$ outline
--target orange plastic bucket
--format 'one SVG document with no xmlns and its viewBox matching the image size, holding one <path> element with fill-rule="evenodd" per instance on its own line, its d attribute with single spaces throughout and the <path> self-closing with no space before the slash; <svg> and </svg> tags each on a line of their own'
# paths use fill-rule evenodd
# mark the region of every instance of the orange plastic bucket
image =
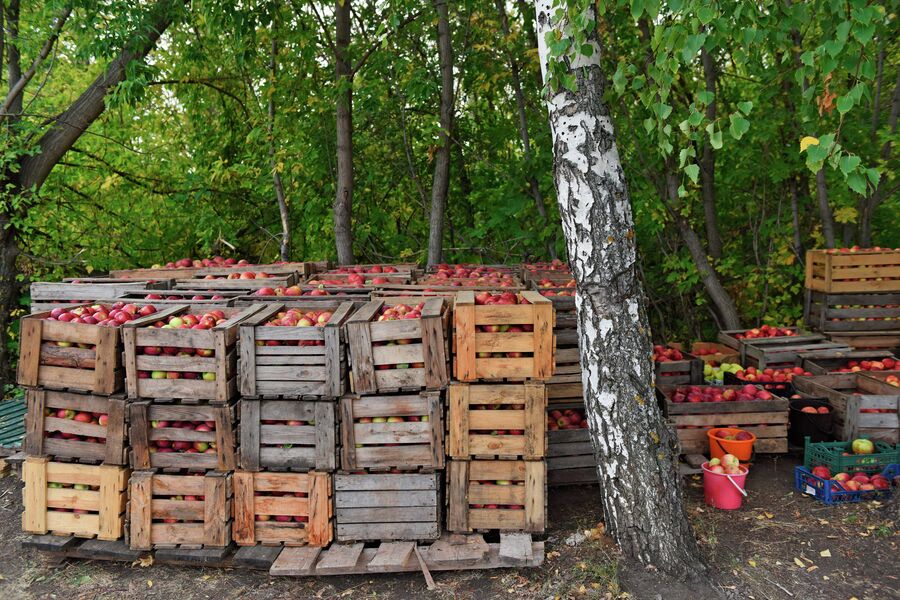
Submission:
<svg viewBox="0 0 900 600">
<path fill-rule="evenodd" d="M 757 438 L 754 434 L 748 432 L 752 437 L 748 440 L 728 440 L 717 436 L 716 434 L 723 431 L 727 435 L 733 435 L 745 430 L 733 428 L 715 428 L 707 431 L 710 449 L 711 458 L 717 458 L 721 459 L 725 454 L 731 454 L 743 462 L 750 461 L 753 453 L 753 446 Z"/>
<path fill-rule="evenodd" d="M 724 510 L 732 510 L 739 509 L 747 493 L 744 488 L 747 475 L 750 471 L 746 465 L 740 465 L 739 469 L 741 473 L 737 475 L 718 474 L 709 470 L 707 462 L 702 465 L 704 480 L 704 497 L 706 504 L 712 507 Z"/>
</svg>

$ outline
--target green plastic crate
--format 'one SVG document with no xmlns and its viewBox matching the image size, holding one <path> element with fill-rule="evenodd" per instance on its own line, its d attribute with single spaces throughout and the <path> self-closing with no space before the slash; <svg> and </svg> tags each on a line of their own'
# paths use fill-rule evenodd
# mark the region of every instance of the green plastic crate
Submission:
<svg viewBox="0 0 900 600">
<path fill-rule="evenodd" d="M 815 466 L 827 466 L 832 473 L 861 471 L 868 472 L 882 471 L 891 464 L 900 462 L 900 447 L 881 442 L 874 442 L 875 451 L 871 454 L 843 456 L 843 452 L 851 452 L 852 442 L 811 442 L 809 437 L 805 437 L 804 465 L 808 470 Z"/>
</svg>

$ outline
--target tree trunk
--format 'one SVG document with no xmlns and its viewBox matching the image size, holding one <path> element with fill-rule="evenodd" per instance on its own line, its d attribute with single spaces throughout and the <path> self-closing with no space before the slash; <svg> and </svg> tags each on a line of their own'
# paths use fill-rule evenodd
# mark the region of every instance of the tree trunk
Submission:
<svg viewBox="0 0 900 600">
<path fill-rule="evenodd" d="M 859 243 L 862 247 L 868 247 L 872 245 L 872 222 L 875 211 L 884 199 L 888 180 L 887 173 L 883 173 L 875 190 L 866 200 L 863 205 L 864 209 L 861 216 Z M 899 68 L 892 96 L 891 111 L 888 122 L 889 131 L 891 136 L 896 135 L 900 113 L 900 70 Z M 881 151 L 881 159 L 886 163 L 890 159 L 892 145 L 890 137 L 883 145 Z"/>
<path fill-rule="evenodd" d="M 440 142 L 434 157 L 434 172 L 431 197 L 430 229 L 428 249 L 428 266 L 442 262 L 444 215 L 449 187 L 451 141 L 450 135 L 453 125 L 453 112 L 454 92 L 452 43 L 447 0 L 434 0 L 434 5 L 437 15 L 437 40 L 441 79 L 440 104 Z"/>
<path fill-rule="evenodd" d="M 286 201 L 286 197 L 279 170 L 276 153 L 275 125 L 276 109 L 274 89 L 269 95 L 268 106 L 268 119 L 267 126 L 269 138 L 269 146 L 270 166 L 272 170 L 274 191 L 279 210 L 282 233 L 279 256 L 282 261 L 290 260 L 291 231 L 288 207 Z M 273 88 L 275 88 L 277 79 L 277 58 L 279 47 L 277 38 L 274 34 L 271 44 L 270 73 Z"/>
<path fill-rule="evenodd" d="M 709 254 L 718 261 L 722 256 L 722 242 L 717 223 L 715 184 L 715 158 L 713 148 L 707 138 L 703 146 L 700 165 L 705 222 Z M 717 70 L 713 58 L 705 49 L 701 48 L 701 55 L 704 73 L 706 91 L 716 93 Z M 706 117 L 709 122 L 716 121 L 717 99 L 713 99 L 706 108 Z"/>
<path fill-rule="evenodd" d="M 826 248 L 835 248 L 835 239 L 834 226 L 832 212 L 829 205 L 826 177 L 823 166 L 816 174 L 816 184 L 817 196 L 823 235 L 825 242 Z"/>
<path fill-rule="evenodd" d="M 788 178 L 788 186 L 791 206 L 793 237 L 793 251 L 802 264 L 805 260 L 800 221 L 800 205 L 797 180 L 793 177 Z"/>
<path fill-rule="evenodd" d="M 578 286 L 576 299 L 580 339 L 582 375 L 590 431 L 597 462 L 606 527 L 627 557 L 676 577 L 696 578 L 706 571 L 684 508 L 681 481 L 676 469 L 677 449 L 673 431 L 667 425 L 654 398 L 650 334 L 643 293 L 637 273 L 633 218 L 623 170 L 618 153 L 612 123 L 602 99 L 604 82 L 600 64 L 600 49 L 595 28 L 587 39 L 595 47 L 591 57 L 578 56 L 569 72 L 577 78 L 577 92 L 560 91 L 547 98 L 554 151 L 554 177 L 571 266 Z M 568 37 L 571 23 L 554 21 L 554 0 L 536 0 L 539 54 L 546 79 L 549 54 L 545 36 L 558 32 Z M 589 19 L 596 23 L 595 7 L 589 4 Z"/>
<path fill-rule="evenodd" d="M 351 0 L 336 0 L 335 7 L 336 32 L 335 41 L 336 84 L 338 89 L 336 105 L 336 144 L 337 150 L 336 195 L 333 209 L 336 247 L 339 264 L 350 264 L 354 262 L 352 228 L 352 202 L 354 178 L 353 167 L 352 122 L 352 76 L 349 50 L 351 31 Z"/>
</svg>

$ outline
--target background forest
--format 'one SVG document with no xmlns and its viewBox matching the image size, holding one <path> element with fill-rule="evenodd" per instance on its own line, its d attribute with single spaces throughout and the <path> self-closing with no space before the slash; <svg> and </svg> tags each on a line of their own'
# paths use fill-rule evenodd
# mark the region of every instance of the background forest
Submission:
<svg viewBox="0 0 900 600">
<path fill-rule="evenodd" d="M 337 0 L 336 4 L 304 0 L 157 2 L 4 0 L 4 71 L 15 52 L 22 73 L 43 54 L 18 107 L 4 106 L 4 168 L 8 173 L 34 153 L 41 128 L 73 102 L 119 52 L 143 14 L 162 3 L 174 16 L 145 63 L 129 63 L 124 81 L 106 98 L 106 109 L 64 155 L 35 195 L 7 186 L 2 213 L 19 246 L 17 265 L 20 283 L 220 254 L 270 262 L 279 258 L 283 227 L 279 199 L 283 198 L 291 259 L 336 258 L 333 212 L 338 182 L 352 181 L 352 251 L 357 261 L 426 261 L 432 208 L 444 204 L 443 260 L 513 262 L 565 254 L 554 193 L 551 148 L 531 4 L 522 0 L 458 0 L 448 4 L 399 0 Z M 737 318 L 747 324 L 793 322 L 800 318 L 804 249 L 829 245 L 900 246 L 895 141 L 900 100 L 895 2 L 718 2 L 633 0 L 606 4 L 600 18 L 603 60 L 611 85 L 608 98 L 632 197 L 655 338 L 701 337 Z M 352 108 L 340 118 L 352 118 L 352 180 L 338 167 L 337 108 L 352 97 Z M 449 34 L 450 55 L 438 51 L 440 34 Z M 442 164 L 450 164 L 446 190 L 441 180 Z M 53 28 L 70 8 L 57 39 Z M 21 305 L 27 306 L 27 286 L 21 287 Z"/>
</svg>

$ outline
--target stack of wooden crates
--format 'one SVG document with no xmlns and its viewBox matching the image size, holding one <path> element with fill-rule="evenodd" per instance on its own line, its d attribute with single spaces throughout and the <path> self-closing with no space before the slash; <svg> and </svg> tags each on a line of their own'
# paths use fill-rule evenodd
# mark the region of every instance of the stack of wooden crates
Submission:
<svg viewBox="0 0 900 600">
<path fill-rule="evenodd" d="M 544 531 L 546 523 L 546 432 L 547 380 L 554 374 L 554 310 L 551 301 L 532 290 L 516 294 L 517 304 L 477 304 L 474 292 L 468 291 L 457 294 L 454 310 L 454 380 L 449 387 L 448 436 L 448 529 L 453 532 L 491 531 L 539 533 Z"/>
</svg>

